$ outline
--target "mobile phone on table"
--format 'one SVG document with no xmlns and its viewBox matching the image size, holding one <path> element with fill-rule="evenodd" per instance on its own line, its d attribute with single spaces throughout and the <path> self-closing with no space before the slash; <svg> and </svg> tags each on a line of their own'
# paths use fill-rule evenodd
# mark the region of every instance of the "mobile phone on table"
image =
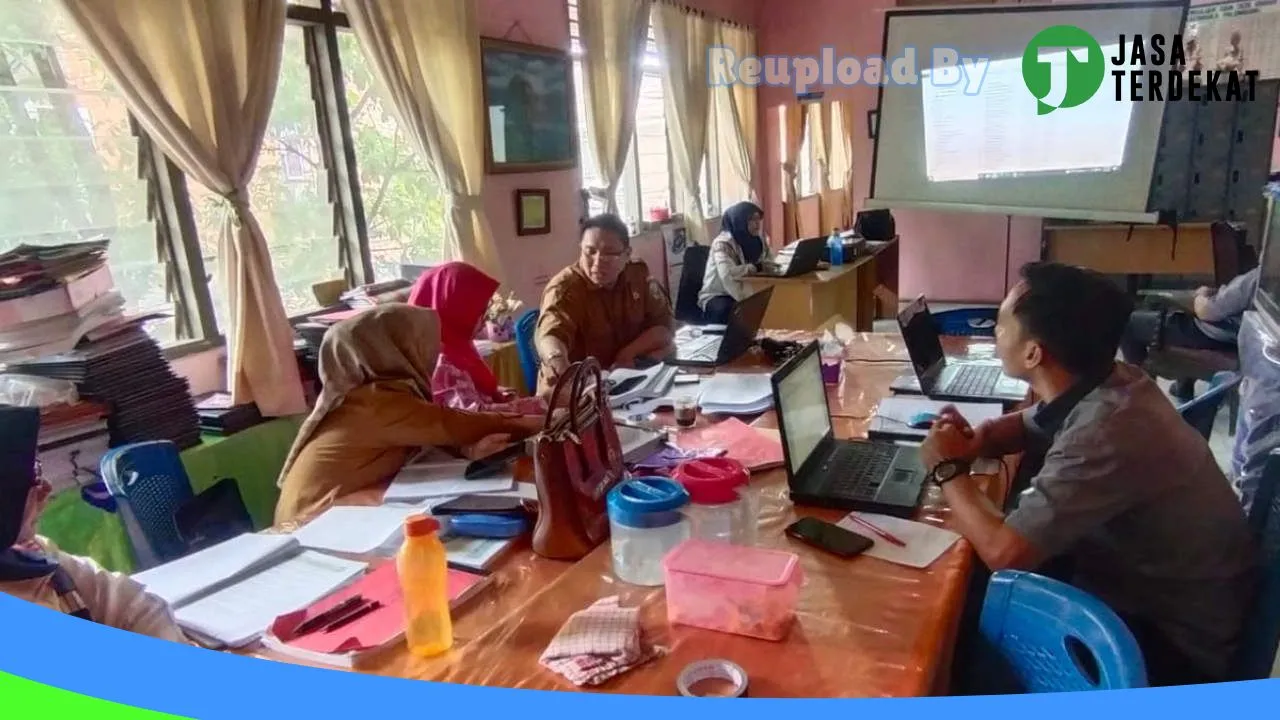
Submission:
<svg viewBox="0 0 1280 720">
<path fill-rule="evenodd" d="M 435 506 L 431 509 L 431 513 L 437 516 L 460 515 L 495 515 L 509 517 L 523 517 L 527 514 L 523 498 L 481 495 L 465 495 Z"/>
<path fill-rule="evenodd" d="M 852 558 L 873 547 L 873 540 L 828 522 L 815 518 L 807 517 L 799 520 L 786 528 L 785 533 L 790 537 L 840 557 L 845 558 Z"/>
<path fill-rule="evenodd" d="M 468 464 L 464 470 L 464 480 L 475 480 L 490 477 L 501 473 L 506 470 L 509 463 L 522 455 L 526 446 L 522 442 L 513 444 L 493 454 L 476 460 Z"/>
</svg>

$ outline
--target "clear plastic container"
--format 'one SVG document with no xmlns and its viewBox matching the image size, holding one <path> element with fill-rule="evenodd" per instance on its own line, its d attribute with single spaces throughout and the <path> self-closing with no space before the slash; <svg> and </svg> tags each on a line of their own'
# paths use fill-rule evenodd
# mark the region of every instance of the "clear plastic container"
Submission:
<svg viewBox="0 0 1280 720">
<path fill-rule="evenodd" d="M 668 622 L 780 642 L 787 636 L 793 622 L 803 576 L 797 555 L 780 551 L 746 547 L 692 538 L 673 550 L 664 560 Z"/>
<path fill-rule="evenodd" d="M 611 549 L 614 573 L 621 581 L 642 586 L 660 586 L 664 583 L 663 559 L 670 551 L 689 537 L 690 523 L 682 512 L 688 502 L 688 494 L 681 485 L 667 478 L 647 477 L 627 480 L 610 491 L 608 498 Z"/>
<path fill-rule="evenodd" d="M 728 458 L 705 458 L 681 463 L 672 475 L 689 492 L 690 502 L 686 512 L 692 522 L 692 537 L 749 546 L 756 544 L 758 525 L 758 497 L 750 482 L 750 474 L 742 463 Z"/>
</svg>

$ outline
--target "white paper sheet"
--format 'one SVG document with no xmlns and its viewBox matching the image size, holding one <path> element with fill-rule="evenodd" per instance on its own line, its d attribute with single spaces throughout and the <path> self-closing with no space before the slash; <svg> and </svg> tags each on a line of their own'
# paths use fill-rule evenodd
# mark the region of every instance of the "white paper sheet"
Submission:
<svg viewBox="0 0 1280 720">
<path fill-rule="evenodd" d="M 495 477 L 478 480 L 464 480 L 463 475 L 468 461 L 451 461 L 406 465 L 393 481 L 384 496 L 383 505 L 398 502 L 414 502 L 437 498 L 510 491 L 515 489 L 515 480 L 510 472 Z"/>
<path fill-rule="evenodd" d="M 937 401 L 922 397 L 901 397 L 892 396 L 881 399 L 869 427 L 869 432 L 890 435 L 923 439 L 928 433 L 927 429 L 910 428 L 911 419 L 917 414 L 922 413 L 938 414 L 945 406 L 953 405 L 970 424 L 975 427 L 985 421 L 995 419 L 1003 414 L 1003 407 L 997 403 L 957 403 Z"/>
<path fill-rule="evenodd" d="M 303 547 L 317 550 L 355 554 L 373 553 L 393 538 L 401 535 L 405 519 L 416 512 L 421 512 L 422 508 L 409 505 L 383 506 L 336 506 L 327 510 L 317 518 L 292 534 Z"/>
<path fill-rule="evenodd" d="M 177 610 L 174 614 L 180 625 L 233 647 L 240 647 L 256 639 L 280 615 L 308 606 L 359 576 L 367 567 L 366 563 L 337 558 L 311 551 L 304 551 L 282 562 Z"/>
<path fill-rule="evenodd" d="M 849 513 L 859 516 L 879 528 L 903 541 L 906 546 L 900 547 L 887 541 L 871 531 L 846 517 L 839 522 L 839 526 L 873 540 L 875 545 L 864 554 L 894 563 L 916 568 L 927 568 L 961 537 L 954 532 L 931 525 L 884 515 L 864 513 Z"/>
</svg>

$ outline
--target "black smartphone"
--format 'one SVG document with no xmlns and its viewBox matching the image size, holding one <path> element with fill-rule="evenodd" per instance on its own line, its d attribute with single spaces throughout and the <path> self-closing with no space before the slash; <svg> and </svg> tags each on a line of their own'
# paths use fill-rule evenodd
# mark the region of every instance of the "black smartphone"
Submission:
<svg viewBox="0 0 1280 720">
<path fill-rule="evenodd" d="M 527 514 L 524 499 L 516 497 L 501 497 L 478 495 L 466 495 L 435 506 L 431 510 L 431 514 L 439 516 L 456 515 L 496 515 L 510 517 L 523 517 Z"/>
<path fill-rule="evenodd" d="M 469 463 L 464 470 L 464 479 L 469 480 L 483 479 L 503 472 L 511 461 L 519 457 L 524 451 L 525 446 L 523 442 L 513 444 L 495 453 Z"/>
<path fill-rule="evenodd" d="M 610 396 L 616 396 L 624 394 L 630 391 L 642 383 L 646 378 L 643 376 L 637 375 L 623 380 L 613 385 L 609 389 Z"/>
<path fill-rule="evenodd" d="M 788 536 L 843 558 L 850 558 L 858 555 L 873 547 L 873 540 L 828 522 L 813 517 L 805 517 L 787 527 L 785 531 Z"/>
</svg>

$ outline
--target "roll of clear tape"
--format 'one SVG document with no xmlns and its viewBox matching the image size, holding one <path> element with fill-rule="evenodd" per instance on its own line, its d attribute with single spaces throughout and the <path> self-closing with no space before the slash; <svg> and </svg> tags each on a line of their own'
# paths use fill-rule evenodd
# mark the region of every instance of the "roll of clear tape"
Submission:
<svg viewBox="0 0 1280 720">
<path fill-rule="evenodd" d="M 748 675 L 742 667 L 728 660 L 712 659 L 691 664 L 684 669 L 677 678 L 677 685 L 680 695 L 687 697 L 746 697 L 748 689 Z"/>
</svg>

